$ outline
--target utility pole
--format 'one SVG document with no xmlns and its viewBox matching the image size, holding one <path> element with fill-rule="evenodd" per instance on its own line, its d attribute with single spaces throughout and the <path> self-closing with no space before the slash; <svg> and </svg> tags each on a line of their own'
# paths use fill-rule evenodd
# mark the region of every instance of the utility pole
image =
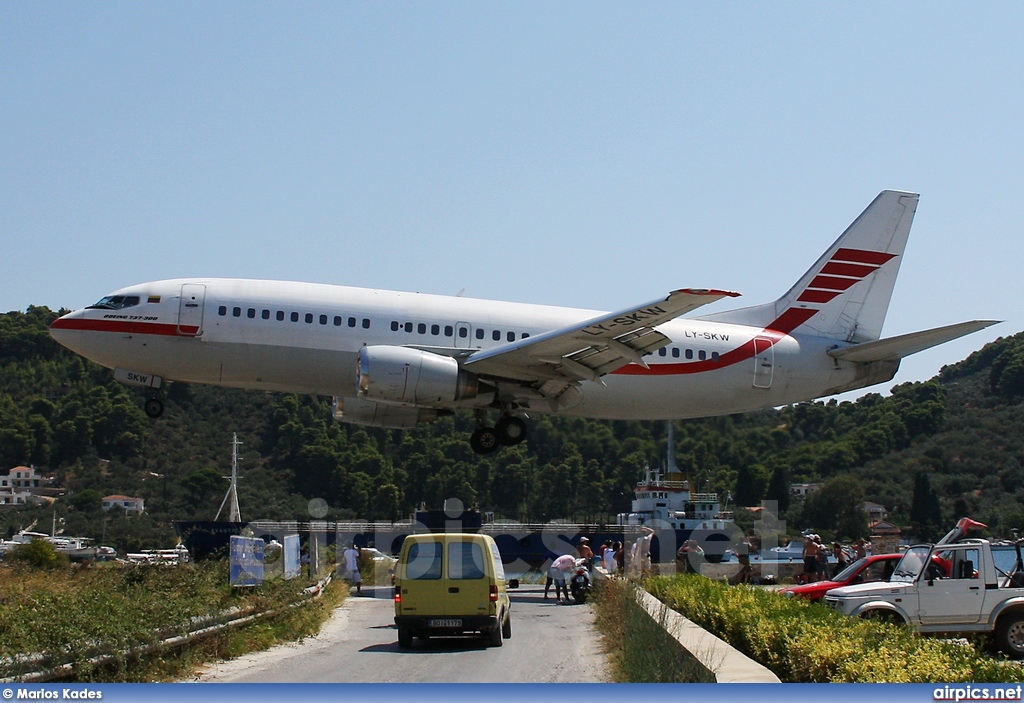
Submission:
<svg viewBox="0 0 1024 703">
<path fill-rule="evenodd" d="M 227 492 L 215 518 L 215 521 L 219 520 L 221 512 L 223 511 L 225 505 L 230 501 L 228 517 L 228 522 L 241 522 L 237 493 L 238 467 L 238 446 L 244 443 L 237 440 L 237 433 L 233 433 L 232 448 L 232 469 L 230 477 L 224 477 L 230 479 L 230 484 Z"/>
</svg>

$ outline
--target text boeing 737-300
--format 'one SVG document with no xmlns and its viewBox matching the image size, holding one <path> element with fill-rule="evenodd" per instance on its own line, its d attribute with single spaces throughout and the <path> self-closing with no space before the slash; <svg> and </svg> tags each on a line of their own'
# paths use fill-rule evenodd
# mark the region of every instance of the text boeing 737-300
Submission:
<svg viewBox="0 0 1024 703">
<path fill-rule="evenodd" d="M 654 301 L 609 314 L 599 311 L 295 282 L 206 278 L 165 280 L 126 287 L 85 308 L 60 317 L 50 327 L 55 341 L 114 371 L 117 380 L 148 389 L 147 413 L 154 418 L 162 413 L 161 387 L 167 380 L 241 388 L 334 396 L 337 420 L 378 427 L 409 428 L 459 409 L 474 409 L 479 423 L 470 443 L 481 454 L 525 439 L 527 412 L 556 413 L 607 419 L 676 419 L 728 414 L 794 403 L 882 383 L 893 378 L 903 357 L 985 328 L 995 321 L 978 320 L 882 339 L 882 327 L 918 201 L 917 194 L 884 190 L 789 290 L 774 302 L 701 316 L 680 318 L 699 307 L 738 294 L 722 290 L 680 289 Z M 485 421 L 490 410 L 500 417 L 493 427 Z"/>
</svg>

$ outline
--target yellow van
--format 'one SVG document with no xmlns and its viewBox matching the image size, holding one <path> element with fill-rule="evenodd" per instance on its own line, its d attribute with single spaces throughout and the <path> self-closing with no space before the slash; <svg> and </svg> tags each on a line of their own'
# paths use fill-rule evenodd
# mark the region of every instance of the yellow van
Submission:
<svg viewBox="0 0 1024 703">
<path fill-rule="evenodd" d="M 503 640 L 511 637 L 510 603 L 507 588 L 518 588 L 518 581 L 514 579 L 507 583 L 500 554 L 494 539 L 488 535 L 465 533 L 432 533 L 408 535 L 404 540 L 397 565 L 394 596 L 395 614 L 399 647 L 411 648 L 413 636 L 423 638 L 478 633 L 485 637 L 490 646 L 502 646 Z"/>
</svg>

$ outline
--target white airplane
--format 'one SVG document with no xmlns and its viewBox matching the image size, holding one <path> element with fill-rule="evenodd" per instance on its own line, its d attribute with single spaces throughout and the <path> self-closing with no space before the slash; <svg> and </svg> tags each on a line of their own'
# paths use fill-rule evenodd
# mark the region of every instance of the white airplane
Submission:
<svg viewBox="0 0 1024 703">
<path fill-rule="evenodd" d="M 555 413 L 606 419 L 678 419 L 736 413 L 794 403 L 882 383 L 895 377 L 901 358 L 984 328 L 997 321 L 978 320 L 882 339 L 880 335 L 918 200 L 917 194 L 884 190 L 787 293 L 774 302 L 691 318 L 676 319 L 700 306 L 738 294 L 721 290 L 680 289 L 654 301 L 613 313 L 526 304 L 296 282 L 207 278 L 174 279 L 129 286 L 54 321 L 49 332 L 58 343 L 114 371 L 116 380 L 148 389 L 146 412 L 156 418 L 164 411 L 159 391 L 166 380 L 250 389 L 334 396 L 337 420 L 376 427 L 409 428 L 459 409 L 475 409 L 478 423 L 470 442 L 478 454 L 524 440 L 528 412 Z M 501 417 L 493 428 L 486 421 L 488 410 Z"/>
</svg>

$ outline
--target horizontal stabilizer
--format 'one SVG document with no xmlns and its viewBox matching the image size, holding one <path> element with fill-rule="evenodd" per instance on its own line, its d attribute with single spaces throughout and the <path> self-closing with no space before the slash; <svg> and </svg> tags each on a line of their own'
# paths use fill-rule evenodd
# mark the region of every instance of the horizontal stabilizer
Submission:
<svg viewBox="0 0 1024 703">
<path fill-rule="evenodd" d="M 980 330 L 999 322 L 992 320 L 976 320 L 946 326 L 831 350 L 827 353 L 835 358 L 858 363 L 864 363 L 880 361 L 894 361 Z"/>
</svg>

